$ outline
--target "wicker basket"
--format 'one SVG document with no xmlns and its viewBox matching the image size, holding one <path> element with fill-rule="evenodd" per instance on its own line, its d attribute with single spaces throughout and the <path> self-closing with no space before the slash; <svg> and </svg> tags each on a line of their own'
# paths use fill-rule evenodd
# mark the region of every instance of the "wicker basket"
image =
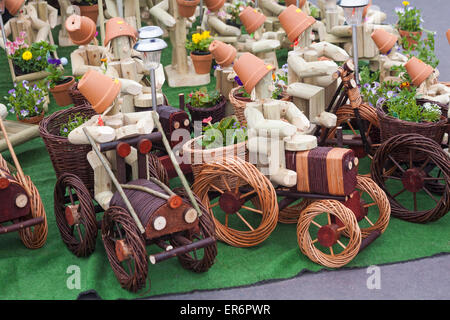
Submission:
<svg viewBox="0 0 450 320">
<path fill-rule="evenodd" d="M 198 143 L 198 141 L 204 137 L 203 135 L 190 140 L 182 146 L 182 150 L 184 159 L 189 159 L 190 161 L 194 177 L 195 179 L 202 169 L 203 163 L 209 163 L 229 157 L 236 157 L 248 161 L 248 153 L 246 143 L 246 141 L 221 148 L 209 149 L 202 149 Z M 222 178 L 221 180 L 216 181 L 215 186 L 223 190 L 228 190 Z M 237 179 L 234 178 L 227 181 L 228 186 L 232 189 L 236 187 Z"/>
<path fill-rule="evenodd" d="M 193 107 L 188 103 L 185 104 L 191 115 L 191 122 L 197 121 L 201 121 L 211 116 L 212 118 L 212 123 L 218 122 L 224 118 L 225 116 L 226 100 L 224 96 L 221 96 L 220 101 L 214 106 L 210 108 L 197 108 Z"/>
<path fill-rule="evenodd" d="M 91 106 L 91 105 L 87 100 L 81 93 L 78 89 L 78 82 L 75 82 L 72 87 L 69 91 L 69 94 L 72 99 L 75 106 L 82 106 L 86 105 L 87 106 Z"/>
<path fill-rule="evenodd" d="M 441 115 L 441 120 L 437 122 L 430 122 L 418 123 L 401 120 L 390 116 L 385 112 L 383 104 L 379 103 L 377 106 L 377 115 L 380 125 L 380 135 L 381 143 L 383 143 L 392 137 L 402 134 L 419 134 L 435 141 L 440 144 L 447 129 L 447 118 Z M 400 161 L 409 159 L 409 153 L 400 151 L 395 154 L 395 159 Z M 414 161 L 423 161 L 427 155 L 418 153 L 414 155 Z M 431 101 L 424 99 L 419 99 L 416 101 L 420 104 Z M 441 114 L 444 114 L 446 107 L 439 104 L 441 108 Z"/>
<path fill-rule="evenodd" d="M 89 117 L 95 115 L 95 111 L 88 105 L 76 106 L 56 112 L 42 120 L 39 127 L 40 134 L 45 144 L 49 154 L 57 177 L 65 173 L 71 173 L 79 177 L 89 191 L 93 194 L 94 184 L 94 176 L 93 171 L 86 157 L 88 152 L 92 150 L 91 145 L 76 145 L 69 143 L 68 138 L 59 136 L 60 126 L 68 121 L 69 116 L 76 113 L 80 113 Z"/>
</svg>

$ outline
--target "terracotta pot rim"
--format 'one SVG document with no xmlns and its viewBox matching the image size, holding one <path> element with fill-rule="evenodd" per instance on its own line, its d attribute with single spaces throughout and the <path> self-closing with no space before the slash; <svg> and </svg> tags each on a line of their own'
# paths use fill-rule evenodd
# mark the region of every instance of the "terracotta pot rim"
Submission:
<svg viewBox="0 0 450 320">
<path fill-rule="evenodd" d="M 86 26 L 90 29 L 88 34 L 84 39 L 80 40 L 74 39 L 71 37 L 71 32 L 69 32 L 69 28 L 67 28 L 67 24 L 77 16 L 73 15 L 66 19 L 65 26 L 65 27 L 69 34 L 69 36 L 72 42 L 77 45 L 85 45 L 91 42 L 94 37 L 97 30 L 96 29 L 95 23 L 89 17 L 83 16 L 78 17 L 82 20 L 84 19 L 82 18 L 89 19 L 89 21 L 85 20 Z M 78 31 L 73 31 L 72 33 L 81 33 Z M 82 21 L 80 21 L 80 29 L 81 27 Z"/>
<path fill-rule="evenodd" d="M 212 55 L 210 51 L 208 54 L 195 54 L 192 52 L 191 51 L 190 55 L 193 60 L 200 61 L 206 61 L 211 59 L 212 61 Z M 194 56 L 195 58 L 195 59 L 193 58 Z"/>
<path fill-rule="evenodd" d="M 380 52 L 384 54 L 388 53 L 393 47 L 398 40 L 398 37 L 388 32 L 383 29 L 376 29 L 372 32 L 371 37 L 377 46 L 378 47 L 378 43 L 376 42 L 382 42 L 382 46 L 378 48 Z"/>
<path fill-rule="evenodd" d="M 414 64 L 418 66 L 422 70 L 417 74 L 411 79 L 412 83 L 418 86 L 429 76 L 433 73 L 433 68 L 419 59 L 415 57 L 413 57 L 405 63 L 405 67 L 409 75 L 412 76 L 408 71 L 408 65 Z"/>
<path fill-rule="evenodd" d="M 252 11 L 257 10 L 251 7 L 246 7 L 239 15 L 239 17 L 245 28 L 247 32 L 247 33 L 251 34 L 253 33 L 259 28 L 263 25 L 266 20 L 266 16 L 261 13 L 256 11 L 256 16 L 251 18 L 257 18 L 255 19 L 251 19 L 249 27 L 244 24 L 245 19 L 246 21 L 245 16 L 243 20 L 243 15 L 247 15 Z M 250 8 L 249 9 L 249 10 L 246 9 Z"/>
<path fill-rule="evenodd" d="M 64 78 L 71 78 L 71 81 L 66 82 L 62 84 L 56 85 L 52 88 L 50 88 L 50 92 L 54 93 L 55 92 L 59 92 L 64 91 L 68 89 L 68 87 L 71 87 L 75 82 L 75 78 L 72 76 L 67 76 Z"/>
<path fill-rule="evenodd" d="M 106 45 L 111 41 L 116 38 L 123 36 L 132 37 L 135 41 L 136 39 L 136 30 L 122 18 L 118 17 L 117 17 L 110 19 L 106 24 L 106 29 L 104 43 Z M 126 25 L 124 26 L 126 27 L 121 29 L 119 26 L 119 30 L 113 30 L 114 27 L 111 26 L 115 23 L 118 24 L 119 21 L 120 23 Z"/>
<path fill-rule="evenodd" d="M 213 54 L 214 58 L 216 61 L 216 63 L 223 67 L 226 67 L 232 64 L 237 54 L 237 51 L 232 45 L 221 42 L 217 40 L 215 40 L 210 44 L 209 49 L 212 54 L 214 52 L 213 51 L 220 48 L 221 47 L 225 48 L 229 48 L 229 52 L 228 50 L 227 55 L 220 60 L 217 59 L 216 55 Z"/>
<path fill-rule="evenodd" d="M 200 0 L 195 0 L 191 1 L 185 0 L 175 0 L 178 2 L 176 3 L 183 6 L 190 7 L 197 6 L 200 2 Z"/>
<path fill-rule="evenodd" d="M 26 123 L 37 123 L 41 121 L 44 118 L 45 114 L 45 110 L 42 110 L 41 114 L 36 116 L 30 117 L 28 117 L 24 119 L 19 119 L 18 115 L 16 113 L 16 117 L 18 121 Z M 40 121 L 35 121 L 38 120 Z"/>
</svg>

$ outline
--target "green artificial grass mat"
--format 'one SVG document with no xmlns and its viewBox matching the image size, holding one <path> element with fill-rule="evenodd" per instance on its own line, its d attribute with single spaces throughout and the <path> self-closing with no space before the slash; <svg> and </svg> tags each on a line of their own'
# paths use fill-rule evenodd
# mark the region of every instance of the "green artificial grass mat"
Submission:
<svg viewBox="0 0 450 320">
<path fill-rule="evenodd" d="M 25 173 L 30 176 L 40 193 L 48 218 L 48 238 L 44 247 L 36 250 L 27 249 L 22 243 L 17 233 L 0 235 L 0 299 L 75 299 L 80 292 L 95 288 L 103 299 L 136 298 L 146 296 L 248 285 L 267 280 L 290 278 L 306 270 L 315 272 L 325 268 L 312 262 L 300 252 L 297 242 L 296 225 L 287 225 L 279 224 L 267 240 L 254 248 L 237 248 L 218 242 L 218 253 L 215 263 L 208 272 L 198 274 L 182 268 L 176 258 L 168 260 L 156 265 L 150 265 L 148 275 L 151 281 L 151 292 L 147 287 L 137 294 L 133 294 L 121 288 L 109 264 L 106 253 L 99 234 L 95 252 L 87 258 L 79 258 L 70 253 L 62 241 L 55 220 L 53 209 L 53 190 L 56 180 L 55 174 L 47 151 L 41 138 L 37 138 L 14 148 Z M 450 214 L 437 221 L 426 225 L 409 223 L 392 217 L 386 232 L 365 250 L 355 257 L 346 267 L 350 268 L 384 264 L 416 259 L 450 251 L 450 240 L 449 236 Z M 12 86 L 5 54 L 0 53 L 0 94 L 2 98 Z M 178 93 L 183 92 L 187 93 L 193 88 L 169 88 L 166 84 L 162 89 L 172 105 L 178 106 Z M 74 265 L 80 268 L 80 287 L 71 289 L 73 271 Z M 69 58 L 73 48 L 58 48 L 59 56 Z M 252 213 L 245 216 L 253 226 L 257 226 L 259 215 Z M 163 52 L 162 63 L 166 64 L 170 61 L 171 53 L 170 47 Z M 369 172 L 369 159 L 361 160 L 361 172 Z M 280 63 L 285 61 L 288 50 L 279 50 Z M 430 204 L 429 198 L 419 197 L 419 203 L 423 205 Z M 55 112 L 58 108 L 52 99 L 49 112 Z M 12 162 L 9 152 L 1 152 L 6 161 Z M 147 247 L 149 254 L 159 249 Z M 408 197 L 412 200 L 411 194 L 404 193 L 401 197 Z M 212 78 L 209 88 L 214 88 L 214 78 Z M 71 73 L 69 64 L 67 74 Z M 176 180 L 171 183 L 177 185 Z"/>
</svg>

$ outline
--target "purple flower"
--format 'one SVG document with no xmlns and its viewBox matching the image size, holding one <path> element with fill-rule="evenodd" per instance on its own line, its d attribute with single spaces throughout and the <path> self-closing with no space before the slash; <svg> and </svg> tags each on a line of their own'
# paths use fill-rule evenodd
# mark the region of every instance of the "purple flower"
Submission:
<svg viewBox="0 0 450 320">
<path fill-rule="evenodd" d="M 367 83 L 362 86 L 366 89 L 372 88 L 371 87 L 369 83 L 368 83 Z"/>
<path fill-rule="evenodd" d="M 27 110 L 21 110 L 20 112 L 23 117 L 26 117 L 29 113 L 29 111 Z"/>
<path fill-rule="evenodd" d="M 38 61 L 42 60 L 41 59 L 41 56 L 39 56 L 35 59 Z"/>
<path fill-rule="evenodd" d="M 373 84 L 374 88 L 378 88 L 380 85 L 380 83 L 375 81 Z"/>
<path fill-rule="evenodd" d="M 393 97 L 394 93 L 393 91 L 388 91 L 386 94 L 388 98 L 389 98 Z"/>
<path fill-rule="evenodd" d="M 10 94 L 11 94 L 15 93 L 15 89 L 11 89 L 7 92 Z"/>
<path fill-rule="evenodd" d="M 66 133 L 69 131 L 67 130 L 69 129 L 65 128 L 62 130 Z"/>
<path fill-rule="evenodd" d="M 34 109 L 36 113 L 37 113 L 39 109 L 38 108 L 36 105 Z"/>
<path fill-rule="evenodd" d="M 13 108 L 12 108 L 8 111 L 13 114 L 15 113 L 15 109 Z"/>
<path fill-rule="evenodd" d="M 238 76 L 234 76 L 236 77 L 234 79 L 239 86 L 242 86 L 243 84 Z"/>
<path fill-rule="evenodd" d="M 377 101 L 377 105 L 378 105 L 382 103 L 386 100 L 384 97 L 380 97 Z"/>
</svg>

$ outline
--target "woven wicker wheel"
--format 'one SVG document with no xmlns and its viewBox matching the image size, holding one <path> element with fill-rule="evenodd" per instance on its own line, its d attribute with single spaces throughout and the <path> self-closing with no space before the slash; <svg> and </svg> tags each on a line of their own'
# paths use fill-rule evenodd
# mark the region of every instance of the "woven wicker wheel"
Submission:
<svg viewBox="0 0 450 320">
<path fill-rule="evenodd" d="M 365 104 L 361 104 L 358 108 L 361 118 L 366 124 L 366 137 L 370 138 L 372 145 L 370 156 L 374 156 L 375 150 L 379 145 L 380 137 L 380 126 L 375 109 Z M 336 127 L 329 131 L 327 139 L 331 139 L 336 138 L 336 128 L 340 126 L 347 126 L 352 132 L 349 137 L 344 134 L 344 139 L 357 139 L 361 141 L 359 129 L 356 125 L 356 120 L 354 111 L 351 105 L 342 105 L 336 113 L 337 118 Z M 355 155 L 360 158 L 364 157 L 366 154 L 363 147 L 350 147 L 355 151 Z"/>
<path fill-rule="evenodd" d="M 398 218 L 413 222 L 423 223 L 438 220 L 450 210 L 450 158 L 441 148 L 439 144 L 430 139 L 418 134 L 403 134 L 391 138 L 381 145 L 377 151 L 372 162 L 371 169 L 373 179 L 385 192 L 390 202 L 392 215 Z M 430 182 L 439 183 L 441 186 L 439 194 L 433 194 L 428 188 Z M 398 153 L 409 155 L 403 160 L 396 159 L 393 155 Z M 417 195 L 420 191 L 421 196 L 427 197 L 429 201 L 418 201 Z M 439 174 L 435 174 L 426 168 L 431 165 Z M 411 196 L 398 197 L 406 192 L 411 192 Z M 415 157 L 420 154 L 420 161 Z M 432 206 L 425 207 L 431 202 Z"/>
<path fill-rule="evenodd" d="M 66 173 L 60 176 L 56 183 L 54 191 L 54 209 L 57 225 L 63 240 L 70 251 L 79 257 L 89 256 L 95 249 L 96 241 L 98 230 L 94 207 L 91 196 L 82 181 L 75 175 Z M 72 226 L 70 226 L 66 218 L 66 207 L 75 207 L 80 217 L 79 222 Z M 66 194 L 70 198 L 67 202 Z"/>
<path fill-rule="evenodd" d="M 124 208 L 112 206 L 104 214 L 102 222 L 102 237 L 106 253 L 111 266 L 121 287 L 132 292 L 136 292 L 143 288 L 145 284 L 148 272 L 148 262 L 145 245 L 145 240 L 131 216 Z M 116 242 L 119 240 L 123 241 L 130 250 L 130 257 L 124 261 L 120 261 L 116 252 Z"/>
<path fill-rule="evenodd" d="M 370 178 L 362 176 L 358 176 L 356 190 L 360 192 L 360 197 L 363 202 L 361 203 L 362 208 L 368 210 L 368 214 L 363 218 L 369 226 L 367 227 L 360 226 L 361 233 L 363 238 L 368 237 L 373 231 L 378 230 L 382 233 L 385 231 L 389 223 L 391 209 L 389 201 L 384 191 Z M 364 202 L 366 199 L 368 202 Z"/>
<path fill-rule="evenodd" d="M 356 256 L 359 251 L 362 237 L 361 232 L 353 212 L 341 203 L 335 200 L 321 200 L 314 202 L 310 205 L 301 213 L 297 226 L 297 238 L 300 250 L 314 262 L 332 268 L 338 268 L 347 264 Z M 319 246 L 317 238 L 312 239 L 311 234 L 318 233 L 319 228 L 325 227 L 331 224 L 331 216 L 333 216 L 341 221 L 344 226 L 337 230 L 341 232 L 345 230 L 349 238 L 347 244 L 343 243 L 343 237 L 340 237 L 335 244 L 327 248 Z M 316 217 L 327 215 L 328 224 L 321 224 L 314 220 Z M 330 253 L 325 253 L 326 250 Z"/>
<path fill-rule="evenodd" d="M 40 248 L 45 244 L 47 238 L 48 230 L 47 220 L 46 215 L 43 204 L 41 198 L 37 189 L 31 180 L 30 176 L 25 176 L 26 181 L 24 182 L 28 187 L 32 194 L 30 201 L 31 201 L 31 214 L 32 218 L 44 217 L 43 223 L 27 228 L 19 230 L 19 234 L 21 239 L 25 246 L 31 249 L 35 249 Z"/>
<path fill-rule="evenodd" d="M 300 202 L 290 205 L 285 208 L 281 210 L 280 209 L 278 220 L 280 223 L 289 224 L 293 224 L 297 223 L 299 218 L 302 211 L 313 202 L 313 200 L 307 199 L 302 199 Z"/>
<path fill-rule="evenodd" d="M 238 158 L 226 158 L 222 161 L 205 164 L 203 168 L 195 180 L 193 186 L 193 190 L 198 196 L 206 208 L 212 215 L 216 228 L 217 238 L 231 245 L 238 247 L 249 247 L 257 245 L 267 239 L 276 226 L 278 215 L 278 210 L 277 197 L 274 189 L 270 181 L 253 165 Z M 248 190 L 244 193 L 239 192 L 239 188 L 232 188 L 226 183 L 234 178 L 244 182 L 236 185 L 248 184 Z M 246 214 L 259 213 L 260 224 L 256 227 L 250 224 Z M 255 197 L 259 202 L 258 206 L 260 209 L 251 208 L 245 203 L 249 197 Z M 223 190 L 219 188 L 214 184 L 220 178 L 227 187 Z M 245 229 L 242 231 L 230 226 L 240 224 L 240 229 Z M 213 197 L 214 192 L 218 197 L 218 201 Z M 218 219 L 225 220 L 223 223 Z"/>
<path fill-rule="evenodd" d="M 180 263 L 185 269 L 194 271 L 195 272 L 205 272 L 214 264 L 214 260 L 217 254 L 217 243 L 212 244 L 212 245 L 183 254 L 177 256 Z M 202 204 L 199 198 L 194 195 L 203 214 L 199 218 L 199 232 L 194 234 L 194 233 L 187 231 L 182 233 L 183 236 L 193 242 L 210 237 L 215 237 L 215 229 L 213 220 L 209 212 Z M 185 189 L 178 188 L 173 191 L 187 200 Z M 173 237 L 170 241 L 174 248 L 184 245 L 184 243 L 178 243 Z"/>
</svg>

